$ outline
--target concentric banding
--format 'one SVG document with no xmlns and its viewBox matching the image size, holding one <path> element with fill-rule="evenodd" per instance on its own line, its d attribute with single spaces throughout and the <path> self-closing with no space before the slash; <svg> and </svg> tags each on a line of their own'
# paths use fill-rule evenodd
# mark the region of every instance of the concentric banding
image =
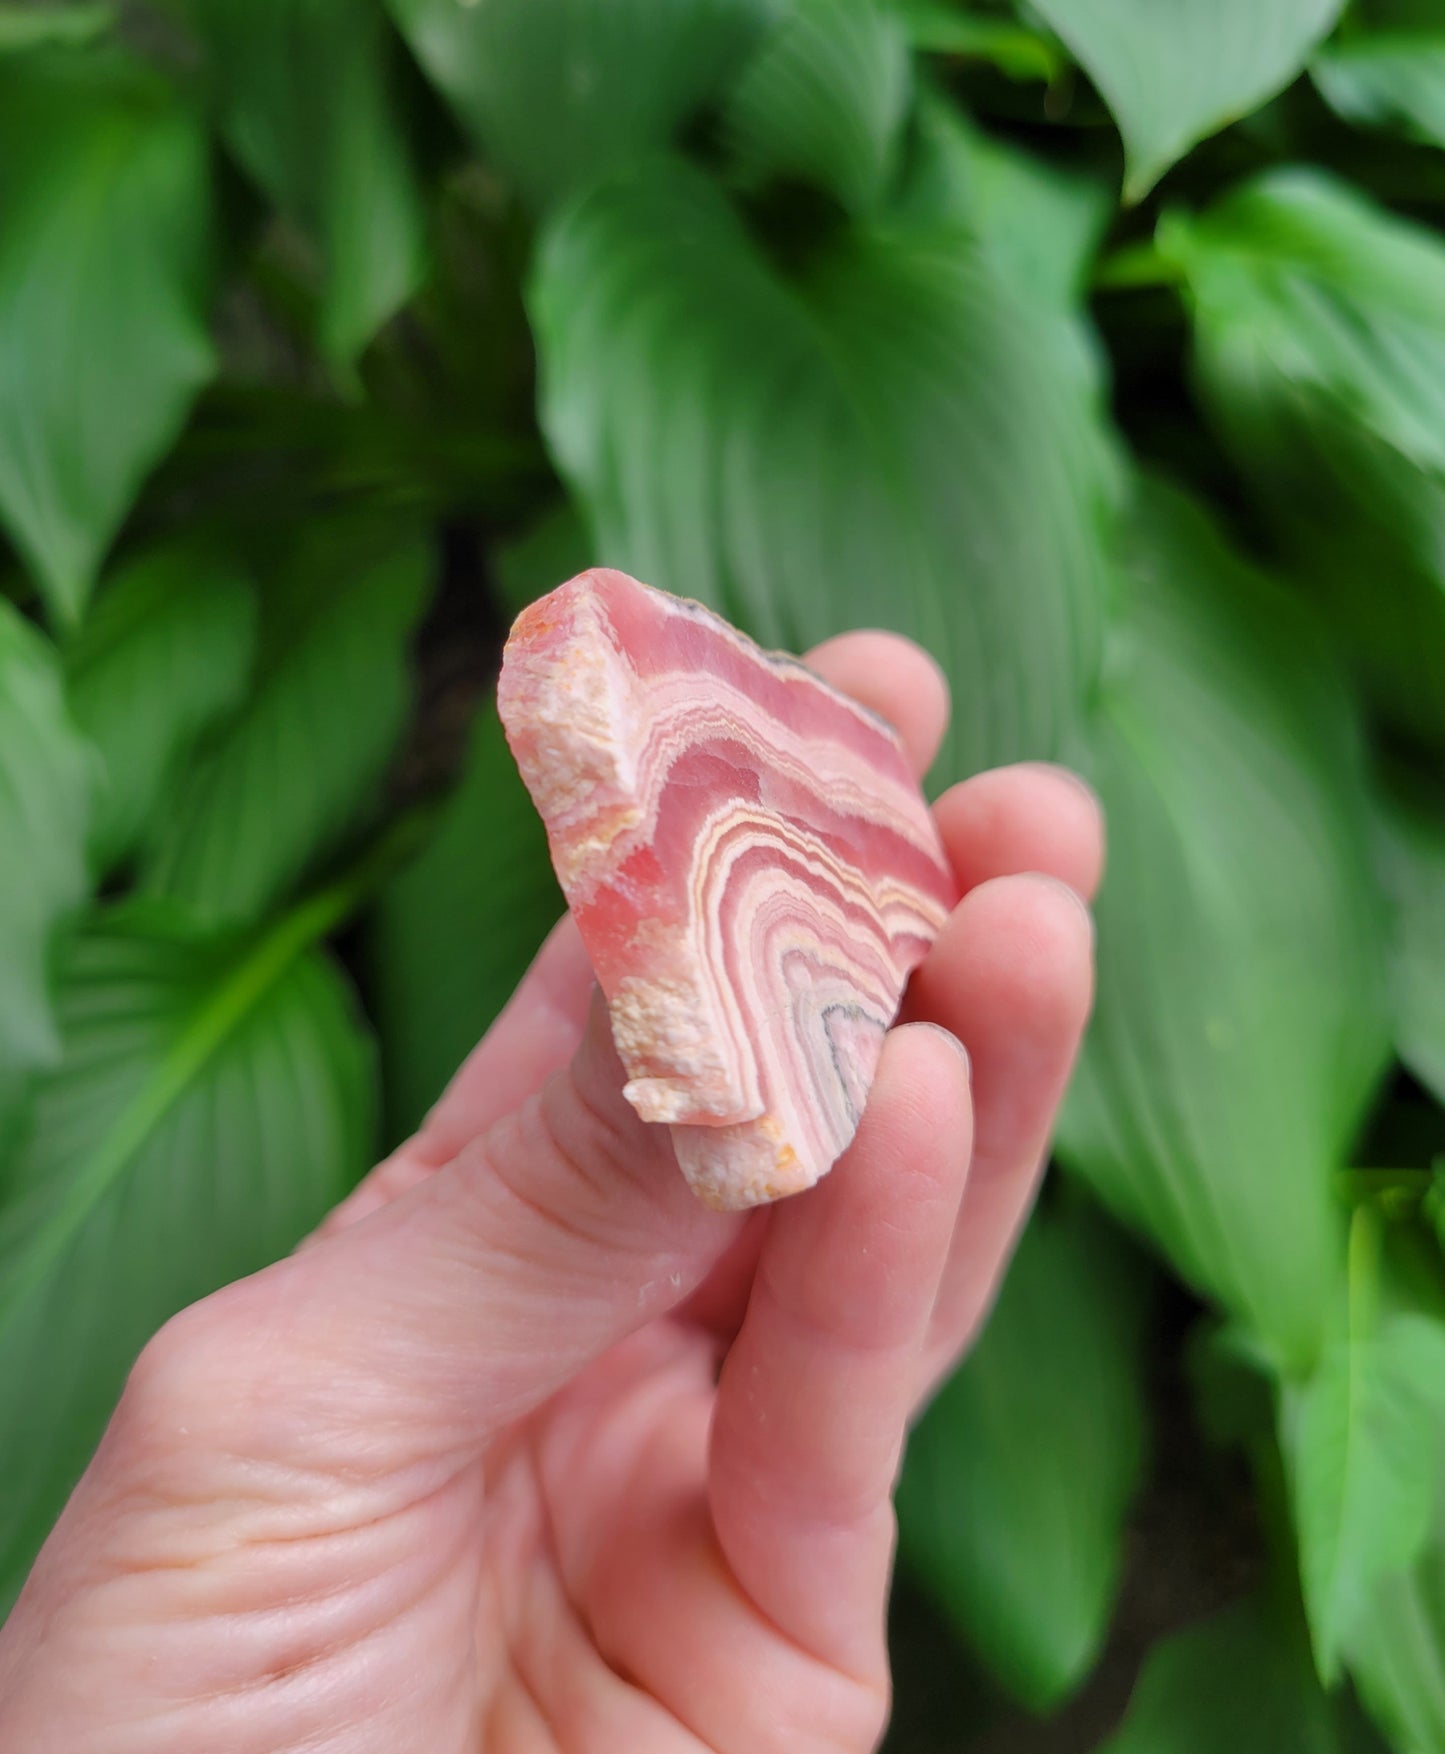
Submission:
<svg viewBox="0 0 1445 1754">
<path fill-rule="evenodd" d="M 778 1196 L 819 1179 L 850 1141 L 908 974 L 927 951 L 956 893 L 934 826 L 893 729 L 789 658 L 764 652 L 702 607 L 651 590 L 616 572 L 594 571 L 561 587 L 520 616 L 506 650 L 498 700 L 512 749 L 546 824 L 554 862 L 611 1009 L 614 1035 L 630 1079 L 626 1094 L 643 1119 L 671 1123 L 682 1167 L 706 1198 L 731 1207 Z"/>
</svg>

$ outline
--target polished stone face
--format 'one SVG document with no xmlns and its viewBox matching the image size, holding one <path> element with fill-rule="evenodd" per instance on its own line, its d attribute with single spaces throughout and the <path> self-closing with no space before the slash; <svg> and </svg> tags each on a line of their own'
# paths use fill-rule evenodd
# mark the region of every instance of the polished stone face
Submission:
<svg viewBox="0 0 1445 1754">
<path fill-rule="evenodd" d="M 511 748 L 547 828 L 554 864 L 607 998 L 630 1101 L 643 1120 L 671 1125 L 680 1166 L 703 1198 L 727 1208 L 752 1205 L 808 1187 L 827 1171 L 851 1139 L 908 975 L 925 954 L 957 893 L 933 823 L 893 729 L 790 658 L 765 652 L 711 612 L 608 570 L 593 570 L 558 588 L 519 616 L 506 649 L 497 700 Z"/>
</svg>

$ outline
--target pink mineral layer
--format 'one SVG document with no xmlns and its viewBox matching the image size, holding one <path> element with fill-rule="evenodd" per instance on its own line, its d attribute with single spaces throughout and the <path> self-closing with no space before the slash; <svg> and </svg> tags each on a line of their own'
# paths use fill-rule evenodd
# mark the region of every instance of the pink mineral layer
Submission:
<svg viewBox="0 0 1445 1754">
<path fill-rule="evenodd" d="M 957 894 L 935 827 L 893 728 L 831 688 L 796 660 L 764 651 L 708 610 L 607 570 L 592 570 L 559 587 L 520 615 L 506 647 L 497 700 L 510 747 L 546 827 L 554 865 L 607 1000 L 630 1103 L 643 1120 L 670 1125 L 680 1166 L 703 1200 L 734 1209 L 806 1189 L 827 1172 L 852 1138 L 908 975 L 926 953 Z"/>
</svg>

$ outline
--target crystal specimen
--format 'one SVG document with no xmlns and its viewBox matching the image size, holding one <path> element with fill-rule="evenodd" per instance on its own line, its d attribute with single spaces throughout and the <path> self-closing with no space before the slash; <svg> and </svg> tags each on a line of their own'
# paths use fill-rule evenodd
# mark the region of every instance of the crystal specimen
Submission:
<svg viewBox="0 0 1445 1754">
<path fill-rule="evenodd" d="M 825 1174 L 852 1138 L 908 974 L 923 958 L 957 893 L 932 820 L 893 728 L 788 657 L 766 652 L 705 608 L 599 568 L 564 584 L 520 614 L 506 646 L 497 703 L 517 765 L 546 826 L 553 863 L 608 1002 L 614 1039 L 629 1077 L 624 1094 L 643 1120 L 670 1125 L 680 1166 L 703 1200 L 727 1208 L 749 1206 L 805 1189 Z"/>
</svg>

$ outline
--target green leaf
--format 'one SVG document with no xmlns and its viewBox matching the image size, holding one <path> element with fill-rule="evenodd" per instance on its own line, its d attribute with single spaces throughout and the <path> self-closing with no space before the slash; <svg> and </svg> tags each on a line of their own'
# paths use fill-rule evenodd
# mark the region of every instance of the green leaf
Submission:
<svg viewBox="0 0 1445 1754">
<path fill-rule="evenodd" d="M 1394 1749 L 1431 1754 L 1445 1747 L 1445 1666 L 1440 1655 L 1445 1646 L 1445 1518 L 1437 1515 L 1428 1547 L 1413 1567 L 1383 1580 L 1372 1591 L 1369 1612 L 1362 1617 L 1348 1644 L 1348 1663 L 1362 1700 L 1387 1734 Z"/>
<path fill-rule="evenodd" d="M 757 180 L 778 175 L 799 177 L 831 192 L 848 208 L 863 213 L 875 207 L 886 189 L 896 164 L 911 94 L 910 48 L 902 21 L 879 0 L 796 0 L 786 16 L 749 62 L 732 93 L 726 113 L 727 128 L 742 175 Z"/>
<path fill-rule="evenodd" d="M 424 850 L 379 894 L 370 921 L 368 945 L 392 1134 L 398 1138 L 415 1128 L 459 1065 L 499 1013 L 564 905 L 551 871 L 545 834 L 509 753 L 491 701 L 475 722 L 465 773 Z"/>
<path fill-rule="evenodd" d="M 140 860 L 140 886 L 146 893 L 173 898 L 207 921 L 253 922 L 338 844 L 375 803 L 377 786 L 393 756 L 410 707 L 409 637 L 424 605 L 429 569 L 426 548 L 414 538 L 339 523 L 310 531 L 273 584 L 264 604 L 256 681 L 247 706 L 191 768 Z"/>
<path fill-rule="evenodd" d="M 612 179 L 558 219 L 543 238 L 530 300 L 541 364 L 544 425 L 560 467 L 591 517 L 598 552 L 650 582 L 718 606 L 770 644 L 800 648 L 847 626 L 888 625 L 919 638 L 944 663 L 953 684 L 955 717 L 939 770 L 948 777 L 1022 755 L 1043 756 L 1070 747 L 1096 670 L 1115 477 L 1100 418 L 1096 365 L 1081 329 L 1063 314 L 1017 296 L 978 241 L 958 226 L 899 225 L 853 232 L 802 282 L 789 280 L 765 259 L 709 180 L 661 160 Z"/>
<path fill-rule="evenodd" d="M 978 1346 L 940 1394 L 910 1440 L 898 1501 L 901 1556 L 1008 1689 L 1034 1710 L 1053 1710 L 1089 1673 L 1107 1631 L 1120 1578 L 1124 1524 L 1142 1465 L 1146 1420 L 1140 1356 L 1145 1287 L 1139 1260 L 1102 1221 L 1079 1202 L 1040 1210 L 1029 1225 Z"/>
<path fill-rule="evenodd" d="M 1185 273 L 1193 306 L 1196 368 L 1208 402 L 1250 486 L 1271 516 L 1310 590 L 1324 605 L 1384 714 L 1419 734 L 1445 742 L 1445 376 L 1445 246 L 1435 234 L 1389 215 L 1352 189 L 1318 172 L 1275 171 L 1243 186 L 1201 217 L 1170 216 L 1160 225 L 1159 249 Z"/>
<path fill-rule="evenodd" d="M 110 31 L 116 20 L 116 6 L 104 2 L 90 3 L 82 0 L 78 4 L 37 6 L 20 4 L 0 4 L 0 54 L 55 44 L 71 46 L 88 43 Z"/>
<path fill-rule="evenodd" d="M 1098 1754 L 1283 1754 L 1341 1754 L 1354 1745 L 1342 1713 L 1322 1690 L 1311 1667 L 1307 1642 L 1301 1629 L 1261 1594 L 1159 1642 L 1150 1652 L 1133 1693 L 1123 1727 Z"/>
<path fill-rule="evenodd" d="M 1250 419 L 1265 420 L 1286 389 L 1308 396 L 1361 424 L 1415 465 L 1438 468 L 1445 460 L 1445 243 L 1425 229 L 1394 217 L 1348 186 L 1316 170 L 1287 169 L 1256 177 L 1200 216 L 1168 215 L 1159 228 L 1159 249 L 1183 269 L 1193 298 L 1202 369 L 1231 429 Z"/>
<path fill-rule="evenodd" d="M 1445 804 L 1421 791 L 1412 795 L 1398 794 L 1381 803 L 1381 869 L 1396 909 L 1392 960 L 1395 1044 L 1401 1060 L 1441 1103 L 1445 1103 Z"/>
<path fill-rule="evenodd" d="M 173 797 L 185 763 L 200 736 L 241 703 L 255 646 L 255 600 L 248 583 L 226 559 L 198 548 L 174 546 L 149 551 L 126 565 L 106 584 L 77 640 L 67 651 L 67 696 L 77 724 L 100 753 L 105 767 L 91 835 L 91 857 L 106 872 L 130 855 L 147 832 L 154 831 L 162 803 Z"/>
<path fill-rule="evenodd" d="M 257 182 L 319 245 L 326 270 L 318 339 L 330 360 L 345 368 L 380 326 L 411 296 L 425 267 L 425 211 L 397 89 L 397 44 L 378 0 L 175 0 L 203 46 L 214 103 L 227 144 Z"/>
<path fill-rule="evenodd" d="M 1357 1334 L 1328 1346 L 1310 1380 L 1285 1408 L 1304 1584 L 1317 1660 L 1325 1681 L 1337 1679 L 1341 1651 L 1353 1630 L 1368 1616 L 1375 1579 L 1405 1570 L 1417 1558 L 1428 1537 L 1439 1493 L 1437 1459 L 1445 1427 L 1445 1326 L 1421 1316 L 1401 1316 L 1385 1323 L 1377 1333 Z"/>
<path fill-rule="evenodd" d="M 1368 1588 L 1368 1603 L 1348 1630 L 1343 1642 L 1344 1663 L 1364 1704 L 1389 1737 L 1389 1747 L 1429 1753 L 1445 1747 L 1445 1595 L 1445 1493 L 1436 1493 L 1427 1539 L 1410 1566 L 1375 1575 Z M 1434 1330 L 1427 1349 L 1433 1354 L 1445 1329 L 1445 1290 L 1437 1244 L 1423 1227 L 1386 1222 L 1382 1228 L 1376 1301 L 1382 1326 L 1400 1320 Z M 1435 1422 L 1424 1423 L 1416 1442 L 1439 1453 L 1439 1372 L 1413 1385 L 1432 1396 Z"/>
<path fill-rule="evenodd" d="M 671 142 L 693 115 L 723 89 L 779 6 L 771 0 L 568 0 L 561 9 L 531 0 L 487 0 L 482 4 L 459 4 L 459 0 L 388 0 L 394 17 L 422 66 L 479 142 L 530 200 L 540 205 L 557 198 L 618 163 Z"/>
<path fill-rule="evenodd" d="M 1081 303 L 1098 246 L 1115 211 L 1112 192 L 1100 178 L 1058 169 L 971 124 L 953 103 L 930 92 L 918 104 L 910 171 L 894 210 L 924 225 L 965 224 L 977 233 L 999 271 L 1021 297 L 1040 297 L 1065 310 Z"/>
<path fill-rule="evenodd" d="M 111 56 L 38 53 L 0 58 L 0 518 L 35 576 L 53 619 L 66 624 L 80 619 L 101 558 L 149 470 L 174 440 L 194 395 L 214 369 L 214 351 L 205 325 L 210 207 L 205 134 L 159 80 Z"/>
<path fill-rule="evenodd" d="M 1098 903 L 1100 992 L 1059 1148 L 1117 1214 L 1152 1237 L 1182 1276 L 1254 1330 L 1275 1359 L 1309 1367 L 1338 1294 L 1344 1241 L 1329 1182 L 1357 1128 L 1387 1054 L 1382 903 L 1367 859 L 1367 804 L 1352 706 L 1318 630 L 1290 599 L 1230 551 L 1202 513 L 1179 493 L 1154 483 L 1142 489 L 1113 672 L 1097 730 L 1095 775 L 1110 826 L 1110 871 Z"/>
<path fill-rule="evenodd" d="M 1347 38 L 1322 50 L 1310 66 L 1312 75 L 1324 99 L 1345 119 L 1358 124 L 1397 131 L 1424 143 L 1445 147 L 1445 18 L 1438 32 L 1362 34 Z"/>
<path fill-rule="evenodd" d="M 285 1253 L 355 1181 L 371 1151 L 374 1074 L 369 1047 L 348 992 L 330 962 L 309 946 L 336 921 L 333 898 L 323 897 L 279 921 L 265 937 L 235 944 L 200 943 L 158 916 L 100 919 L 74 946 L 59 998 L 65 1056 L 38 1093 L 33 1129 L 10 1167 L 0 1225 L 0 1500 L 0 1601 L 13 1594 L 100 1434 L 133 1358 L 174 1310 Z"/>
<path fill-rule="evenodd" d="M 58 661 L 45 640 L 6 602 L 0 599 L 0 1145 L 4 1144 L 32 1075 L 54 1063 L 59 1051 L 50 995 L 50 966 L 57 929 L 83 902 L 88 889 L 85 853 L 94 775 L 87 749 L 65 712 Z"/>
<path fill-rule="evenodd" d="M 1260 106 L 1292 81 L 1339 14 L 1344 0 L 1218 0 L 1032 0 L 1034 10 L 1052 27 L 1088 73 L 1111 108 L 1126 144 L 1125 199 L 1141 200 L 1164 173 L 1197 142 Z"/>
<path fill-rule="evenodd" d="M 893 9 L 901 18 L 910 43 L 920 51 L 989 62 L 1010 78 L 1020 81 L 1054 81 L 1068 64 L 1055 38 L 1007 19 L 967 13 L 934 0 L 893 0 Z"/>
</svg>

